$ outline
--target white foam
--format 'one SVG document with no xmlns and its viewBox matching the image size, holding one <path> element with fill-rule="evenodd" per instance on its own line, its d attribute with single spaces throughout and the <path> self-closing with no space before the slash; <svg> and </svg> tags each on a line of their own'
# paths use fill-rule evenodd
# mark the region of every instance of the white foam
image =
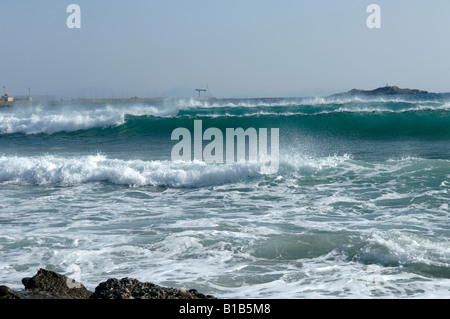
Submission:
<svg viewBox="0 0 450 319">
<path fill-rule="evenodd" d="M 68 158 L 48 155 L 31 157 L 19 156 L 0 156 L 0 182 L 7 183 L 47 185 L 53 184 L 58 185 L 74 185 L 95 182 L 108 182 L 119 185 L 183 187 L 199 187 L 232 183 L 243 182 L 263 176 L 265 164 L 256 162 L 237 162 L 229 164 L 220 164 L 214 165 L 199 161 L 157 161 L 129 160 L 111 159 L 102 154 Z M 280 160 L 279 174 L 314 172 L 327 167 L 334 167 L 349 159 L 347 155 L 322 158 L 284 158 Z"/>
<path fill-rule="evenodd" d="M 276 107 L 301 106 L 320 106 L 331 105 L 350 104 L 373 103 L 397 103 L 432 104 L 441 104 L 444 102 L 437 100 L 418 100 L 403 98 L 397 96 L 393 97 L 361 97 L 357 96 L 351 97 L 319 97 L 289 98 L 278 98 L 230 99 L 209 99 L 201 100 L 192 98 L 168 99 L 165 100 L 165 104 L 169 106 L 175 106 L 180 109 L 199 108 L 219 108 L 223 107 L 234 108 Z M 447 102 L 447 107 L 449 103 Z"/>
<path fill-rule="evenodd" d="M 400 262 L 400 264 L 405 265 L 418 263 L 441 267 L 450 267 L 450 243 L 444 239 L 440 240 L 437 238 L 428 238 L 424 236 L 406 231 L 396 230 L 383 232 L 379 231 L 373 232 L 369 239 L 372 242 L 387 248 L 390 254 L 390 258 Z"/>
<path fill-rule="evenodd" d="M 147 115 L 164 116 L 172 113 L 172 111 L 162 109 L 149 105 L 107 105 L 97 106 L 64 105 L 60 106 L 20 106 L 9 108 L 0 112 L 0 134 L 9 134 L 13 133 L 34 134 L 44 133 L 51 134 L 64 131 L 69 132 L 88 129 L 96 127 L 101 128 L 124 124 L 126 114 L 137 116 Z"/>
<path fill-rule="evenodd" d="M 259 176 L 261 166 L 257 163 L 238 163 L 219 165 L 209 165 L 203 162 L 188 162 L 154 161 L 108 159 L 105 155 L 100 154 L 93 156 L 84 156 L 76 158 L 69 158 L 57 157 L 50 155 L 36 157 L 0 156 L 0 181 L 10 183 L 48 185 L 48 184 L 71 185 L 94 182 L 108 182 L 116 184 L 139 186 L 149 185 L 154 186 L 183 187 L 198 187 L 212 185 L 217 185 L 244 180 L 252 177 Z"/>
<path fill-rule="evenodd" d="M 363 106 L 365 107 L 358 106 L 342 106 L 335 110 L 331 111 L 324 111 L 319 113 L 337 113 L 341 112 L 346 113 L 404 113 L 418 111 L 427 111 L 446 110 L 450 110 L 450 106 L 447 102 L 447 104 L 439 105 L 419 104 L 415 104 L 412 106 L 404 108 L 394 109 L 386 107 L 374 106 Z"/>
</svg>

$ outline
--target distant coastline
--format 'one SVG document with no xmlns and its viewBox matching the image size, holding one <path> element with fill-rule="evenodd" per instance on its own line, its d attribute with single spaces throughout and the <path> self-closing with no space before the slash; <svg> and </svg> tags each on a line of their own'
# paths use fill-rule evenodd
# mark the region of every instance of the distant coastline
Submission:
<svg viewBox="0 0 450 319">
<path fill-rule="evenodd" d="M 160 102 L 167 99 L 171 99 L 171 97 L 155 97 L 151 98 L 141 97 L 129 97 L 127 98 L 76 98 L 68 100 L 54 98 L 48 99 L 38 99 L 30 101 L 30 100 L 23 98 L 18 98 L 11 102 L 0 100 L 0 107 L 7 107 L 15 105 L 37 105 L 43 102 L 47 105 L 60 105 L 68 102 L 75 103 L 79 103 L 102 104 L 107 103 L 112 104 L 132 102 L 136 102 L 151 103 Z M 386 86 L 371 90 L 353 89 L 347 92 L 338 93 L 327 96 L 322 96 L 325 98 L 337 98 L 360 97 L 393 96 L 406 95 L 450 95 L 450 93 L 436 93 L 418 89 L 400 88 L 397 86 Z M 224 97 L 220 98 L 212 97 L 203 97 L 199 98 L 195 97 L 184 97 L 187 99 L 189 98 L 200 101 L 241 100 L 267 100 L 286 99 L 286 97 L 254 97 L 242 98 Z"/>
<path fill-rule="evenodd" d="M 340 93 L 334 94 L 330 96 L 331 98 L 340 97 L 351 97 L 360 96 L 364 97 L 371 96 L 379 96 L 402 95 L 422 95 L 437 94 L 423 90 L 404 88 L 400 88 L 396 86 L 390 86 L 386 85 L 385 87 L 381 87 L 371 90 L 353 89 L 347 92 Z"/>
</svg>

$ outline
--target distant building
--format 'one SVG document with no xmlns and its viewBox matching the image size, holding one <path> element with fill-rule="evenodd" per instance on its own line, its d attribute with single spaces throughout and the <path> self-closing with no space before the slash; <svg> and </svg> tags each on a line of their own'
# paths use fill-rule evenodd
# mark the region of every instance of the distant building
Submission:
<svg viewBox="0 0 450 319">
<path fill-rule="evenodd" d="M 9 95 L 5 93 L 2 97 L 2 101 L 5 102 L 12 102 L 14 101 L 14 97 L 7 96 Z"/>
</svg>

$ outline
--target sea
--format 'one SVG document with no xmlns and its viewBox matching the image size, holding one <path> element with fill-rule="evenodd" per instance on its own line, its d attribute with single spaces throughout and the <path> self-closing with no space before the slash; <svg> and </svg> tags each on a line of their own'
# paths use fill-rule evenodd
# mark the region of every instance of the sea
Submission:
<svg viewBox="0 0 450 319">
<path fill-rule="evenodd" d="M 217 99 L 175 98 L 151 99 L 46 101 L 0 108 L 0 285 L 22 290 L 21 278 L 33 276 L 41 267 L 77 279 L 90 291 L 109 278 L 133 278 L 167 287 L 191 289 L 220 298 L 310 299 L 315 298 L 450 298 L 450 94 L 445 94 L 358 97 L 248 98 Z M 209 163 L 198 159 L 174 160 L 171 152 L 181 140 L 171 138 L 174 129 L 183 128 L 194 136 L 194 123 L 201 119 L 203 131 L 213 127 L 224 133 L 229 128 L 279 129 L 277 171 L 267 172 L 262 169 L 267 163 L 250 159 Z M 202 148 L 212 142 L 204 139 Z"/>
</svg>

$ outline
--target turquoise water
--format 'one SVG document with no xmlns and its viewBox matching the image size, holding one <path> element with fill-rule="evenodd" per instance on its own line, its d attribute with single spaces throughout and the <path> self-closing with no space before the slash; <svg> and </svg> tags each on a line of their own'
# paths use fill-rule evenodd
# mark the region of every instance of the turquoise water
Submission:
<svg viewBox="0 0 450 319">
<path fill-rule="evenodd" d="M 131 277 L 167 286 L 191 288 L 220 297 L 247 298 L 384 298 L 448 298 L 450 289 L 450 237 L 449 214 L 450 184 L 450 98 L 447 94 L 359 99 L 304 98 L 276 99 L 175 99 L 121 103 L 82 103 L 68 102 L 57 105 L 26 105 L 0 109 L 0 282 L 12 288 L 21 288 L 20 278 L 32 275 L 41 267 L 76 277 L 92 291 L 99 282 L 111 277 Z M 227 128 L 279 128 L 279 168 L 275 174 L 261 174 L 261 162 L 210 164 L 196 161 L 175 163 L 171 159 L 171 150 L 178 141 L 171 140 L 171 132 L 180 126 L 194 132 L 194 120 L 202 120 L 203 128 L 215 127 L 225 132 Z"/>
</svg>

